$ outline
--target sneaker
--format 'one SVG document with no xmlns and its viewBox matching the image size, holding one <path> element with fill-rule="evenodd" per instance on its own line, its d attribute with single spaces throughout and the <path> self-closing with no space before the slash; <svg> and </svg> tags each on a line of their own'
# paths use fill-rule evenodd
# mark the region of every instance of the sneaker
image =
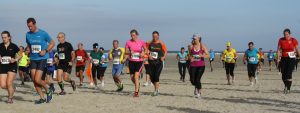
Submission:
<svg viewBox="0 0 300 113">
<path fill-rule="evenodd" d="M 147 82 L 142 86 L 146 87 L 149 86 L 149 83 Z"/>
<path fill-rule="evenodd" d="M 154 91 L 151 96 L 159 96 L 159 92 L 158 91 Z"/>
<path fill-rule="evenodd" d="M 94 83 L 92 82 L 91 81 L 90 86 L 94 86 Z"/>
<path fill-rule="evenodd" d="M 47 99 L 46 103 L 48 103 L 52 100 L 52 96 L 53 92 L 52 89 L 49 88 L 49 92 L 47 94 Z"/>
<path fill-rule="evenodd" d="M 25 85 L 24 81 L 23 83 L 22 81 L 20 85 Z"/>
<path fill-rule="evenodd" d="M 8 104 L 13 104 L 13 99 L 12 98 L 8 98 L 7 103 Z"/>
<path fill-rule="evenodd" d="M 46 100 L 45 99 L 41 99 L 36 101 L 35 100 L 35 104 L 41 104 L 46 102 Z"/>
<path fill-rule="evenodd" d="M 286 87 L 285 86 L 283 93 L 286 94 L 287 94 L 287 90 L 288 91 Z"/>
<path fill-rule="evenodd" d="M 104 81 L 101 82 L 101 87 L 104 87 Z"/>
<path fill-rule="evenodd" d="M 64 91 L 62 91 L 58 94 L 61 95 L 66 95 L 66 92 Z"/>
<path fill-rule="evenodd" d="M 254 86 L 254 83 L 252 82 L 250 82 L 249 86 Z"/>
<path fill-rule="evenodd" d="M 194 95 L 197 95 L 197 92 L 195 87 L 194 91 Z"/>
<path fill-rule="evenodd" d="M 123 91 L 123 85 L 122 83 L 120 87 L 117 88 L 119 89 L 115 90 L 118 92 Z"/>
<path fill-rule="evenodd" d="M 76 85 L 74 79 L 73 81 L 72 79 L 71 84 L 73 91 L 76 91 Z"/>
<path fill-rule="evenodd" d="M 195 95 L 196 98 L 201 99 L 201 94 L 199 93 Z"/>
<path fill-rule="evenodd" d="M 139 97 L 139 92 L 134 92 L 133 97 Z"/>
<path fill-rule="evenodd" d="M 150 82 L 150 86 L 153 86 L 153 84 L 154 83 Z"/>
</svg>

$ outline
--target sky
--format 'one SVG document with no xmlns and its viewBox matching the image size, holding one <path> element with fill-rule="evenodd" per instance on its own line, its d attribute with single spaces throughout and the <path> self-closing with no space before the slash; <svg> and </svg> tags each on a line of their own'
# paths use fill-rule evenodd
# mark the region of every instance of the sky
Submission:
<svg viewBox="0 0 300 113">
<path fill-rule="evenodd" d="M 140 33 L 139 38 L 146 41 L 151 40 L 152 36 L 152 32 L 156 30 L 160 32 L 160 39 L 164 41 L 169 50 L 178 50 L 182 47 L 186 47 L 191 41 L 192 35 L 196 33 L 200 34 L 204 43 L 208 48 L 212 48 L 219 51 L 225 49 L 225 42 L 230 41 L 235 49 L 242 51 L 246 49 L 248 42 L 253 41 L 257 48 L 261 47 L 266 51 L 276 48 L 279 38 L 283 36 L 283 29 L 290 28 L 293 36 L 299 40 L 300 34 L 300 0 L 85 0 L 24 0 L 1 0 L 0 13 L 0 31 L 8 30 L 11 33 L 13 42 L 19 45 L 26 45 L 25 40 L 25 35 L 28 30 L 26 23 L 27 17 L 34 17 L 37 21 L 37 27 L 48 32 L 53 39 L 57 42 L 57 37 L 58 32 L 62 32 L 66 33 L 66 40 L 72 43 L 74 48 L 77 48 L 77 43 L 82 42 L 86 49 L 91 49 L 93 43 L 97 42 L 101 46 L 107 49 L 112 48 L 112 40 L 116 39 L 120 41 L 120 46 L 124 46 L 126 41 L 130 39 L 130 29 L 137 29 Z"/>
</svg>

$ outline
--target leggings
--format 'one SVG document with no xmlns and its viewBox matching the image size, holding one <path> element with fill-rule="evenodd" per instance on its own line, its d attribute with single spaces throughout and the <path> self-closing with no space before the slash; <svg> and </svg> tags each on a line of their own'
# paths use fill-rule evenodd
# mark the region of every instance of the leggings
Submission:
<svg viewBox="0 0 300 113">
<path fill-rule="evenodd" d="M 163 68 L 163 63 L 161 62 L 153 62 L 149 61 L 149 68 L 150 72 L 149 75 L 150 73 L 151 82 L 154 83 L 159 82 L 159 78 L 162 70 Z"/>
<path fill-rule="evenodd" d="M 296 60 L 292 58 L 287 58 L 283 57 L 281 58 L 280 67 L 282 75 L 282 79 L 283 81 L 287 81 L 288 79 L 292 79 L 292 72 L 293 72 Z"/>
<path fill-rule="evenodd" d="M 98 75 L 101 75 L 96 77 L 99 79 L 101 78 L 99 77 L 104 77 L 104 74 L 107 68 L 108 67 L 100 67 L 100 73 L 99 71 L 100 74 Z"/>
<path fill-rule="evenodd" d="M 190 76 L 190 80 L 193 86 L 194 84 L 195 88 L 200 89 L 202 89 L 201 80 L 203 74 L 205 70 L 205 66 L 200 66 L 202 67 L 190 67 L 191 75 Z"/>
<path fill-rule="evenodd" d="M 101 70 L 99 65 L 94 65 L 93 63 L 92 68 L 92 75 L 95 80 L 96 76 L 98 78 L 100 78 L 101 73 L 100 72 Z"/>
<path fill-rule="evenodd" d="M 249 77 L 255 77 L 255 75 L 258 64 L 247 64 L 248 76 Z"/>
<path fill-rule="evenodd" d="M 225 63 L 226 76 L 227 75 L 235 76 L 234 75 L 234 73 L 235 63 Z"/>
<path fill-rule="evenodd" d="M 178 62 L 179 73 L 180 73 L 182 79 L 184 80 L 185 79 L 186 69 L 186 65 L 187 67 L 186 63 L 182 63 Z"/>
</svg>

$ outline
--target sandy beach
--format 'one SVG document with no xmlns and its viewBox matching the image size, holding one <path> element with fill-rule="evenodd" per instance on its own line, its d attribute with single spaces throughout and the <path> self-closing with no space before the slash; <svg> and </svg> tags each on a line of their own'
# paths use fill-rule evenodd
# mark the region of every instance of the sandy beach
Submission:
<svg viewBox="0 0 300 113">
<path fill-rule="evenodd" d="M 279 113 L 300 112 L 300 72 L 293 72 L 293 80 L 292 93 L 287 95 L 283 94 L 283 84 L 277 70 L 273 67 L 272 72 L 268 71 L 268 65 L 266 61 L 262 71 L 259 75 L 259 83 L 256 85 L 251 87 L 249 84 L 246 67 L 242 62 L 241 57 L 239 58 L 235 73 L 236 78 L 235 85 L 226 85 L 227 81 L 226 80 L 225 71 L 220 63 L 215 60 L 214 65 L 215 68 L 213 72 L 210 72 L 209 64 L 206 62 L 206 70 L 202 78 L 203 92 L 203 98 L 201 99 L 194 98 L 193 92 L 194 88 L 190 83 L 188 72 L 186 76 L 186 82 L 179 81 L 180 76 L 178 72 L 177 62 L 175 59 L 175 54 L 170 54 L 166 60 L 165 67 L 161 75 L 160 80 L 161 86 L 160 91 L 161 95 L 156 97 L 150 96 L 154 88 L 150 86 L 146 87 L 141 87 L 141 94 L 139 98 L 133 98 L 132 93 L 134 89 L 133 84 L 130 80 L 130 76 L 125 74 L 122 78 L 124 85 L 124 91 L 120 92 L 116 92 L 116 87 L 111 76 L 111 67 L 108 68 L 105 75 L 105 86 L 98 90 L 87 87 L 80 88 L 79 86 L 74 93 L 68 82 L 65 88 L 67 93 L 65 96 L 58 96 L 59 88 L 56 82 L 55 84 L 56 90 L 51 103 L 47 103 L 40 105 L 35 105 L 33 101 L 39 99 L 39 97 L 34 95 L 35 91 L 32 83 L 27 81 L 25 86 L 21 86 L 19 80 L 14 80 L 17 87 L 14 99 L 14 104 L 10 105 L 6 104 L 7 97 L 7 91 L 0 89 L 0 113 L 220 113 Z M 73 68 L 72 78 L 78 83 L 79 80 L 74 76 L 75 68 Z M 140 84 L 144 84 L 145 78 L 142 79 Z M 85 81 L 87 85 L 86 76 Z"/>
</svg>

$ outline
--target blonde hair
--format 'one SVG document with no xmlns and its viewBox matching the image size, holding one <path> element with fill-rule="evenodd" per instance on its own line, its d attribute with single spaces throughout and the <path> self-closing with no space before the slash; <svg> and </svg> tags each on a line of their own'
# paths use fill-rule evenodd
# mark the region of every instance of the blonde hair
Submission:
<svg viewBox="0 0 300 113">
<path fill-rule="evenodd" d="M 65 39 L 65 33 L 61 32 L 59 32 L 57 36 L 57 39 L 59 35 L 62 35 Z"/>
</svg>

